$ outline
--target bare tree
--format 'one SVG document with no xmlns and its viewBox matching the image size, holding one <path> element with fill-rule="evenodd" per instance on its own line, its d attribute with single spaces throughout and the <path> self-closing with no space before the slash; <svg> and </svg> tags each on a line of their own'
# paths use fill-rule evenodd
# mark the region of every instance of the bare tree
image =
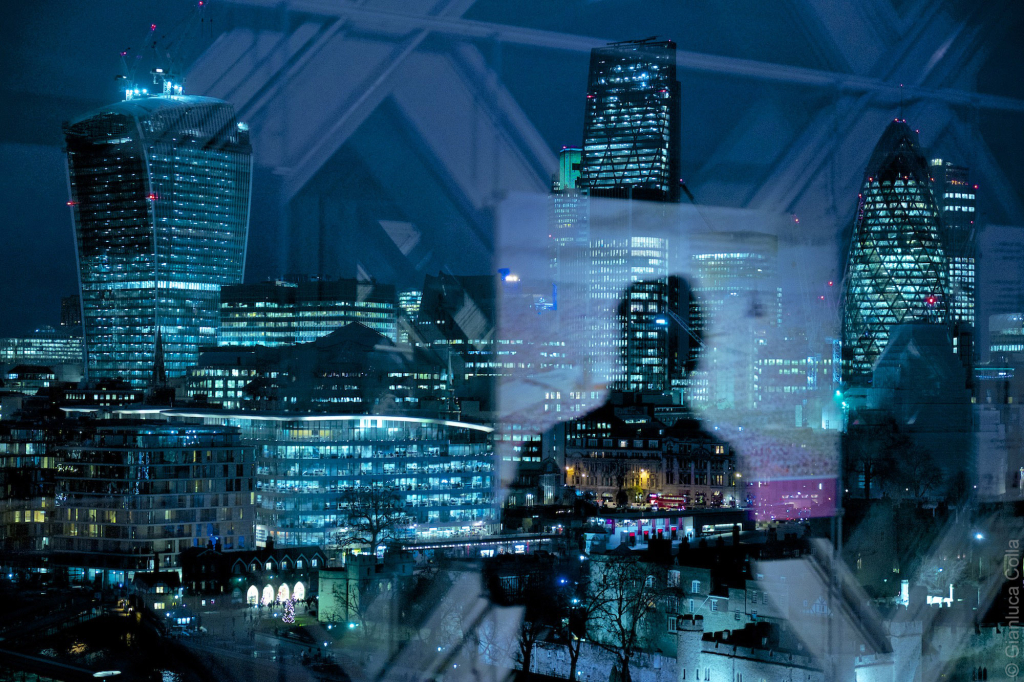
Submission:
<svg viewBox="0 0 1024 682">
<path fill-rule="evenodd" d="M 596 621 L 590 632 L 596 643 L 617 656 L 621 682 L 631 682 L 630 663 L 635 654 L 641 650 L 650 618 L 655 614 L 664 583 L 663 569 L 630 556 L 608 556 L 605 560 L 594 560 L 591 565 L 592 574 L 590 580 L 596 593 L 602 595 L 600 603 L 595 609 Z"/>
<path fill-rule="evenodd" d="M 367 487 L 347 491 L 342 494 L 339 507 L 346 512 L 348 529 L 344 536 L 344 543 L 349 546 L 356 545 L 367 545 L 374 556 L 381 545 L 395 540 L 400 529 L 409 522 L 401 498 L 394 489 L 387 487 Z"/>
<path fill-rule="evenodd" d="M 483 574 L 485 583 L 492 602 L 502 606 L 521 606 L 523 610 L 516 633 L 517 649 L 514 657 L 525 673 L 530 671 L 533 650 L 544 634 L 554 626 L 558 619 L 558 602 L 551 598 L 556 582 L 554 565 L 535 562 L 523 557 L 514 557 L 508 559 L 500 558 L 491 559 L 484 564 Z"/>
<path fill-rule="evenodd" d="M 557 624 L 557 630 L 566 647 L 570 664 L 569 679 L 574 681 L 583 644 L 585 640 L 588 626 L 594 618 L 598 617 L 605 604 L 605 586 L 603 581 L 594 582 L 589 579 L 589 574 L 584 571 L 578 582 L 574 582 L 558 592 L 557 604 L 560 617 Z"/>
<path fill-rule="evenodd" d="M 944 482 L 944 476 L 928 452 L 920 447 L 909 447 L 898 455 L 891 463 L 885 474 L 885 478 L 895 498 L 907 497 L 920 502 L 930 493 L 937 492 Z"/>
<path fill-rule="evenodd" d="M 863 476 L 864 499 L 870 499 L 872 486 L 876 479 L 885 482 L 892 478 L 896 463 L 904 459 L 913 449 L 913 442 L 906 434 L 900 433 L 894 421 L 890 419 L 881 423 L 855 427 L 851 427 L 844 439 L 844 475 L 848 480 Z"/>
</svg>

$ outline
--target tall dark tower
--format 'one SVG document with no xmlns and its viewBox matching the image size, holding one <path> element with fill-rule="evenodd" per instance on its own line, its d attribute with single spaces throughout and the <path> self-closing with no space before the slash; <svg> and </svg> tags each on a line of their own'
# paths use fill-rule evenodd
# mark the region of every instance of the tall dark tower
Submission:
<svg viewBox="0 0 1024 682">
<path fill-rule="evenodd" d="M 585 115 L 582 161 L 583 182 L 592 196 L 631 198 L 659 201 L 678 201 L 680 196 L 679 178 L 680 122 L 680 85 L 676 78 L 676 46 L 674 42 L 647 40 L 616 43 L 593 49 L 591 54 Z"/>
<path fill-rule="evenodd" d="M 182 95 L 180 85 L 159 75 L 152 94 L 145 89 L 127 89 L 125 100 L 84 116 L 64 125 L 83 314 L 87 376 L 92 379 L 122 377 L 138 388 L 150 384 L 160 338 L 167 378 L 182 376 L 197 359 L 199 347 L 216 345 L 220 285 L 238 283 L 243 277 L 250 204 L 252 165 L 247 125 L 237 122 L 232 105 L 216 99 Z"/>
<path fill-rule="evenodd" d="M 968 348 L 963 347 L 973 339 L 976 322 L 976 186 L 971 184 L 968 169 L 940 159 L 931 159 L 930 168 L 935 200 L 942 216 L 943 238 L 948 264 L 949 296 L 949 312 L 958 354 L 965 355 L 968 361 L 972 359 L 973 344 Z"/>
<path fill-rule="evenodd" d="M 866 386 L 876 361 L 888 343 L 892 325 L 922 321 L 944 324 L 948 321 L 948 266 L 942 240 L 940 215 L 933 197 L 928 165 L 921 151 L 916 133 L 902 119 L 890 123 L 873 151 L 864 178 L 848 260 L 844 296 L 843 338 L 844 380 L 848 385 Z"/>
</svg>

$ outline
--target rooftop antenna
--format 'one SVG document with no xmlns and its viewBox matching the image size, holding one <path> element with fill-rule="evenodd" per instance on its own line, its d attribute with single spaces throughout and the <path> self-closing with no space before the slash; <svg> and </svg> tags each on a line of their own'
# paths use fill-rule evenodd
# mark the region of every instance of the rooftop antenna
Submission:
<svg viewBox="0 0 1024 682">
<path fill-rule="evenodd" d="M 899 87 L 900 87 L 900 99 L 899 118 L 905 121 L 903 113 L 903 93 L 904 95 L 903 86 L 902 82 Z"/>
</svg>

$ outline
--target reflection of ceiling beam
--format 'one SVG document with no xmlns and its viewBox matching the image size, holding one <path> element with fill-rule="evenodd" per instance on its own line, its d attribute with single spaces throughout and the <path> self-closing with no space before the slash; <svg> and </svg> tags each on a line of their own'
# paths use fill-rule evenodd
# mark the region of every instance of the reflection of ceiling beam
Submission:
<svg viewBox="0 0 1024 682">
<path fill-rule="evenodd" d="M 810 186 L 823 173 L 829 172 L 826 166 L 838 154 L 844 164 L 859 164 L 866 161 L 870 150 L 855 134 L 866 117 L 883 121 L 875 112 L 877 102 L 867 93 L 847 100 L 838 89 L 833 94 L 835 105 L 821 109 L 778 162 L 750 202 L 751 207 L 788 212 L 798 210 L 798 203 Z M 880 80 L 919 84 L 930 81 L 939 85 L 954 74 L 959 79 L 973 82 L 975 74 L 966 70 L 980 67 L 982 60 L 971 58 L 983 50 L 977 38 L 983 27 L 997 21 L 1001 13 L 979 7 L 972 18 L 973 31 L 964 30 L 964 22 L 956 22 L 938 10 L 941 6 L 928 0 L 918 0 L 895 45 L 888 46 L 870 72 Z M 910 94 L 916 88 L 908 87 L 903 94 L 895 91 L 900 100 L 887 99 L 886 103 L 896 112 L 895 106 L 905 95 L 918 120 L 927 120 L 934 130 L 944 127 L 952 115 L 947 109 L 952 102 L 935 97 L 919 99 Z M 935 120 L 923 115 L 925 108 L 939 114 Z M 808 1 L 807 11 L 818 11 L 817 4 Z M 989 169 L 998 173 L 998 166 L 992 165 Z"/>
<path fill-rule="evenodd" d="M 588 53 L 593 48 L 609 42 L 602 39 L 446 16 L 436 16 L 385 11 L 332 0 L 291 0 L 288 5 L 291 10 L 331 17 L 344 17 L 364 30 L 407 31 L 429 30 L 433 33 L 464 39 L 495 41 L 541 48 Z M 892 99 L 900 97 L 900 81 L 890 81 L 883 78 L 822 70 L 679 50 L 677 54 L 678 66 L 683 70 L 713 73 L 760 80 L 834 89 L 851 93 L 881 93 Z M 905 84 L 904 95 L 909 98 L 931 99 L 988 109 L 1024 112 L 1024 100 L 984 94 L 958 89 Z M 227 0 L 237 4 L 269 6 L 271 0 Z"/>
<path fill-rule="evenodd" d="M 383 66 L 380 72 L 372 75 L 358 92 L 352 93 L 353 99 L 334 121 L 330 128 L 318 137 L 317 143 L 309 147 L 303 156 L 290 164 L 290 171 L 285 182 L 282 199 L 288 201 L 299 191 L 355 131 L 366 118 L 390 92 L 389 82 L 397 69 L 428 34 L 425 30 L 400 44 Z"/>
</svg>

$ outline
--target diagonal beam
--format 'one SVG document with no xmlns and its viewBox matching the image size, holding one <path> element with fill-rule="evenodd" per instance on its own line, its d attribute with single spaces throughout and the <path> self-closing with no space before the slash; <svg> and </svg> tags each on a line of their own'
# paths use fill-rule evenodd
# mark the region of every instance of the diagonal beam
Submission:
<svg viewBox="0 0 1024 682">
<path fill-rule="evenodd" d="M 770 210 L 791 211 L 812 182 L 823 170 L 837 149 L 849 146 L 849 136 L 874 103 L 874 99 L 867 92 L 855 100 L 853 105 L 837 113 L 830 108 L 822 109 L 790 148 L 790 152 L 780 157 L 775 169 L 750 201 L 751 206 Z M 939 6 L 925 1 L 919 4 L 897 46 L 886 54 L 886 58 L 875 65 L 874 73 L 882 78 L 920 84 L 914 88 L 906 88 L 908 95 L 927 80 L 941 78 L 935 67 L 952 61 L 960 64 L 963 55 L 980 49 L 973 39 L 976 34 L 964 32 L 961 24 L 953 24 L 950 31 L 947 18 L 935 9 Z M 944 29 L 945 41 L 927 41 L 928 32 Z M 920 51 L 920 44 L 936 43 L 940 45 L 930 53 Z M 954 103 L 934 98 L 923 98 L 923 103 Z M 985 19 L 993 20 L 999 13 L 988 13 Z M 838 101 L 841 92 L 835 94 Z"/>
<path fill-rule="evenodd" d="M 289 7 L 293 10 L 329 17 L 345 17 L 364 30 L 385 32 L 391 36 L 397 31 L 429 30 L 433 33 L 468 40 L 483 40 L 566 51 L 589 53 L 591 49 L 610 42 L 602 39 L 454 17 L 404 13 L 359 6 L 351 3 L 331 0 L 290 0 Z M 773 82 L 788 83 L 819 88 L 838 89 L 843 92 L 880 94 L 890 98 L 899 98 L 901 82 L 875 77 L 678 50 L 677 61 L 679 68 L 689 71 L 713 73 Z M 1024 100 L 979 93 L 960 89 L 911 86 L 904 89 L 906 97 L 937 100 L 987 109 L 1024 112 Z M 233 3 L 265 7 L 277 4 L 275 0 L 225 0 Z"/>
<path fill-rule="evenodd" d="M 287 158 L 288 168 L 282 169 L 287 176 L 283 188 L 282 200 L 286 202 L 296 195 L 389 93 L 392 77 L 430 34 L 429 30 L 423 29 L 403 41 L 393 50 L 388 58 L 377 65 L 377 70 L 369 75 L 360 87 L 349 93 L 348 102 L 329 128 L 316 135 L 317 142 L 311 146 L 297 159 Z M 307 50 L 292 59 L 284 74 L 279 71 L 271 84 L 263 89 L 244 111 L 250 116 L 269 105 L 293 75 L 307 67 L 308 62 L 331 41 L 337 38 L 345 21 L 344 17 L 334 22 Z M 450 0 L 438 13 L 459 16 L 471 7 L 475 0 Z"/>
</svg>

